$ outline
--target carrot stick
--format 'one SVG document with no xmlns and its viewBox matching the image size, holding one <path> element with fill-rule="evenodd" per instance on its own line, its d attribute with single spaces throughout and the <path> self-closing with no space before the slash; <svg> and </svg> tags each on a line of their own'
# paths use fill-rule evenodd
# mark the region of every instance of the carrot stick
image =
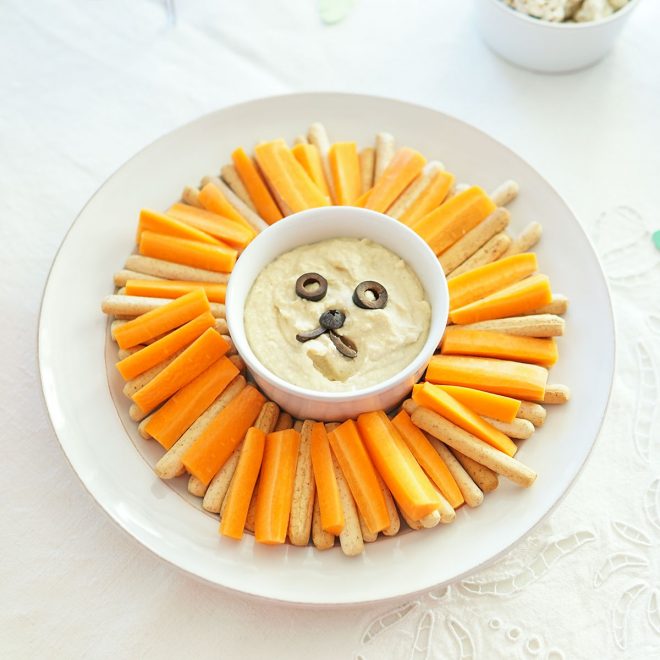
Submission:
<svg viewBox="0 0 660 660">
<path fill-rule="evenodd" d="M 426 241 L 436 254 L 440 255 L 467 232 L 471 230 L 495 210 L 495 205 L 481 188 L 477 186 L 473 186 L 444 202 L 436 209 L 418 219 L 411 227 L 415 231 Z"/>
<path fill-rule="evenodd" d="M 141 255 L 190 266 L 220 272 L 229 272 L 233 269 L 237 256 L 236 250 L 223 245 L 212 245 L 150 232 L 145 230 L 141 235 L 139 246 L 139 251 Z"/>
<path fill-rule="evenodd" d="M 285 542 L 290 515 L 300 439 L 299 433 L 292 429 L 267 434 L 257 496 L 255 524 L 254 534 L 257 542 L 268 544 L 280 544 Z"/>
<path fill-rule="evenodd" d="M 196 241 L 213 245 L 225 245 L 223 243 L 204 231 L 203 231 L 177 219 L 149 209 L 141 209 L 139 218 L 136 242 L 139 244 L 141 235 L 144 231 L 148 231 L 164 235 Z"/>
<path fill-rule="evenodd" d="M 347 481 L 358 508 L 372 533 L 377 533 L 388 527 L 390 522 L 384 497 L 379 486 L 375 469 L 362 441 L 354 420 L 348 420 L 327 435 L 333 452 Z"/>
<path fill-rule="evenodd" d="M 396 429 L 383 410 L 361 414 L 357 420 L 360 435 L 376 467 L 392 494 L 398 505 L 411 519 L 420 520 L 438 509 L 440 503 L 435 490 Z"/>
<path fill-rule="evenodd" d="M 215 319 L 209 311 L 199 316 L 117 363 L 116 366 L 124 380 L 131 380 L 169 357 L 192 342 L 209 328 L 215 327 Z"/>
<path fill-rule="evenodd" d="M 430 361 L 426 375 L 426 380 L 436 384 L 464 386 L 525 400 L 543 402 L 548 375 L 547 369 L 539 366 L 516 362 L 489 358 L 458 356 L 435 355 Z"/>
<path fill-rule="evenodd" d="M 133 400 L 144 413 L 149 412 L 199 375 L 213 363 L 227 352 L 229 345 L 213 328 L 209 328 L 179 355 L 173 362 L 142 388 L 132 395 Z"/>
<path fill-rule="evenodd" d="M 239 175 L 259 215 L 265 219 L 269 224 L 273 224 L 283 217 L 281 212 L 269 191 L 267 186 L 253 161 L 242 148 L 238 148 L 232 154 L 232 159 Z"/>
<path fill-rule="evenodd" d="M 336 203 L 340 205 L 353 205 L 360 195 L 361 186 L 359 158 L 355 142 L 339 142 L 331 145 L 328 155 L 329 162 L 332 175 L 336 199 Z"/>
<path fill-rule="evenodd" d="M 410 226 L 442 204 L 455 181 L 454 175 L 448 172 L 440 170 L 434 173 L 428 183 L 418 195 L 414 201 L 401 215 L 399 219 L 404 223 Z"/>
<path fill-rule="evenodd" d="M 450 311 L 450 320 L 456 324 L 464 324 L 520 315 L 538 308 L 552 301 L 552 293 L 549 280 L 546 275 L 534 275 L 474 302 Z"/>
<path fill-rule="evenodd" d="M 209 301 L 225 303 L 226 284 L 175 280 L 152 280 L 130 279 L 125 283 L 126 295 L 165 298 L 177 298 L 189 292 L 200 288 L 204 290 Z"/>
<path fill-rule="evenodd" d="M 197 290 L 185 295 L 129 321 L 114 331 L 114 338 L 121 348 L 129 348 L 159 336 L 190 321 L 200 315 L 210 311 L 210 306 L 204 290 Z"/>
<path fill-rule="evenodd" d="M 435 484 L 454 510 L 463 504 L 464 500 L 459 487 L 447 466 L 427 438 L 412 422 L 407 412 L 402 409 L 392 420 L 394 426 L 420 465 Z"/>
<path fill-rule="evenodd" d="M 238 213 L 238 212 L 227 199 L 221 190 L 211 182 L 207 182 L 202 188 L 199 193 L 199 201 L 206 210 L 234 221 L 252 230 L 254 229 L 243 216 Z"/>
<path fill-rule="evenodd" d="M 425 158 L 417 151 L 407 147 L 403 147 L 397 151 L 380 178 L 376 182 L 364 208 L 384 213 L 395 201 L 406 188 L 421 172 L 426 162 Z"/>
<path fill-rule="evenodd" d="M 460 326 L 450 326 L 446 330 L 441 346 L 441 353 L 452 355 L 467 355 L 500 358 L 541 365 L 547 367 L 554 365 L 558 358 L 558 351 L 556 342 L 551 338 L 538 338 L 517 336 L 485 330 L 475 330 L 465 329 Z"/>
<path fill-rule="evenodd" d="M 228 358 L 222 357 L 175 394 L 160 408 L 150 417 L 144 428 L 147 434 L 155 439 L 166 449 L 170 449 L 191 425 L 213 402 L 239 373 L 237 369 Z"/>
<path fill-rule="evenodd" d="M 334 472 L 330 447 L 324 423 L 315 423 L 312 428 L 311 439 L 311 455 L 317 492 L 317 498 L 320 509 L 321 523 L 322 530 L 337 536 L 341 532 L 344 526 L 344 519 L 340 496 Z"/>
<path fill-rule="evenodd" d="M 488 423 L 445 391 L 429 382 L 413 387 L 413 401 L 420 405 L 436 412 L 455 424 L 466 430 L 490 445 L 512 457 L 516 452 L 518 448 L 509 437 Z"/>
<path fill-rule="evenodd" d="M 316 146 L 312 144 L 303 144 L 299 143 L 291 149 L 294 156 L 312 180 L 325 195 L 329 198 L 331 193 L 326 179 L 320 154 Z"/>
<path fill-rule="evenodd" d="M 448 287 L 450 302 L 450 310 L 456 309 L 492 294 L 527 277 L 536 271 L 538 266 L 535 253 L 524 253 L 501 259 L 496 262 L 479 267 L 449 280 Z"/>
<path fill-rule="evenodd" d="M 209 425 L 196 441 L 186 452 L 183 457 L 183 463 L 187 470 L 202 482 L 207 485 L 229 457 L 242 439 L 250 426 L 253 424 L 265 401 L 265 397 L 252 386 L 247 386 L 241 392 Z"/>
<path fill-rule="evenodd" d="M 451 385 L 439 385 L 439 387 L 476 413 L 480 415 L 488 416 L 503 422 L 510 423 L 515 419 L 521 406 L 521 401 L 517 399 L 471 388 Z"/>
<path fill-rule="evenodd" d="M 261 466 L 264 450 L 266 434 L 253 426 L 247 431 L 232 482 L 232 486 L 227 496 L 227 502 L 224 509 L 220 526 L 220 531 L 222 535 L 237 539 L 242 538 L 249 505 Z"/>
<path fill-rule="evenodd" d="M 166 214 L 188 225 L 204 232 L 235 248 L 244 248 L 254 237 L 256 233 L 252 228 L 248 228 L 244 224 L 200 208 L 181 203 L 175 203 L 167 210 Z"/>
</svg>

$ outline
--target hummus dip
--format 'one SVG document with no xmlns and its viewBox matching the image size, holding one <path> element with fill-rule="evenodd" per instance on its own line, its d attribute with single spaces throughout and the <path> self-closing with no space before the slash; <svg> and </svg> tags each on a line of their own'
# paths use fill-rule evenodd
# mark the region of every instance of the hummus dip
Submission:
<svg viewBox="0 0 660 660">
<path fill-rule="evenodd" d="M 257 277 L 247 297 L 244 308 L 244 325 L 247 339 L 255 355 L 267 369 L 290 383 L 313 390 L 326 392 L 355 390 L 378 384 L 404 369 L 419 353 L 427 339 L 431 316 L 431 308 L 420 282 L 413 270 L 399 256 L 371 240 L 352 238 L 334 238 L 299 247 L 281 255 L 264 268 Z M 338 310 L 345 315 L 344 324 L 336 332 L 351 341 L 357 350 L 357 357 L 349 358 L 341 354 L 330 339 L 328 332 L 305 342 L 298 341 L 295 336 L 320 327 L 319 316 L 329 310 Z M 384 286 L 387 292 L 387 304 L 381 309 L 363 309 L 352 301 L 357 284 L 374 280 Z M 327 279 L 327 292 L 321 300 L 313 301 L 299 297 L 296 291 L 296 280 L 305 273 L 317 273 Z"/>
</svg>

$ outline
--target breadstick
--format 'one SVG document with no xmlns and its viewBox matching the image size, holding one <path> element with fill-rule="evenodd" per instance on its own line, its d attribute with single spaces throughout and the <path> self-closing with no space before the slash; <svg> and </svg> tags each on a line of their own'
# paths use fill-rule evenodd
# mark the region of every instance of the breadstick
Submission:
<svg viewBox="0 0 660 660">
<path fill-rule="evenodd" d="M 294 481 L 294 486 L 288 531 L 289 541 L 295 546 L 305 546 L 309 543 L 312 521 L 315 490 L 315 484 L 311 456 L 311 432 L 314 421 L 307 420 L 302 423 L 300 433 L 301 437 Z"/>
<path fill-rule="evenodd" d="M 450 279 L 475 268 L 481 266 L 491 263 L 499 259 L 511 244 L 511 239 L 505 232 L 500 232 L 487 241 L 486 243 L 461 265 L 453 270 L 447 277 Z"/>
<path fill-rule="evenodd" d="M 442 163 L 435 161 L 430 161 L 424 167 L 422 171 L 386 211 L 387 215 L 392 217 L 398 219 L 403 215 L 418 198 L 421 193 L 426 189 L 436 173 L 444 169 Z"/>
<path fill-rule="evenodd" d="M 202 482 L 196 477 L 194 475 L 190 475 L 187 488 L 189 493 L 196 496 L 201 498 L 204 497 L 205 493 L 207 489 L 207 485 Z"/>
<path fill-rule="evenodd" d="M 393 536 L 397 534 L 400 528 L 400 520 L 394 499 L 389 489 L 379 474 L 376 473 L 379 485 L 384 497 L 390 521 L 390 525 L 382 530 L 383 535 L 388 536 Z"/>
<path fill-rule="evenodd" d="M 423 527 L 420 521 L 415 521 L 408 517 L 402 509 L 400 509 L 399 512 L 410 529 L 415 530 L 419 530 L 423 528 Z"/>
<path fill-rule="evenodd" d="M 293 143 L 293 145 L 304 144 L 309 144 L 309 142 L 305 135 L 298 135 L 294 138 Z"/>
<path fill-rule="evenodd" d="M 541 337 L 548 337 L 563 336 L 565 328 L 565 321 L 559 316 L 551 314 L 538 314 L 534 315 L 512 317 L 478 322 L 461 326 L 462 327 L 468 329 L 490 330 L 518 336 Z"/>
<path fill-rule="evenodd" d="M 141 273 L 154 276 L 158 278 L 191 281 L 197 281 L 213 283 L 227 283 L 229 279 L 229 274 L 202 269 L 135 254 L 128 256 L 125 262 L 124 268 Z"/>
<path fill-rule="evenodd" d="M 451 451 L 462 466 L 482 492 L 486 493 L 496 489 L 499 484 L 499 480 L 497 474 L 488 468 L 480 464 L 456 450 Z"/>
<path fill-rule="evenodd" d="M 331 201 L 335 204 L 336 198 L 332 174 L 328 158 L 328 152 L 330 148 L 330 142 L 324 125 L 319 122 L 315 122 L 309 127 L 308 136 L 309 142 L 317 148 L 320 155 L 323 169 L 331 196 Z"/>
<path fill-rule="evenodd" d="M 441 521 L 441 516 L 438 510 L 436 510 L 429 514 L 428 514 L 419 521 L 423 528 L 431 528 L 437 526 Z"/>
<path fill-rule="evenodd" d="M 540 404 L 527 401 L 521 401 L 520 407 L 517 414 L 517 418 L 528 420 L 536 427 L 542 426 L 546 417 L 546 409 Z"/>
<path fill-rule="evenodd" d="M 340 544 L 343 552 L 348 556 L 354 556 L 362 553 L 364 548 L 364 544 L 356 505 L 345 478 L 334 455 L 332 457 L 334 470 L 345 520 L 345 525 L 339 536 Z"/>
<path fill-rule="evenodd" d="M 229 356 L 236 354 L 236 349 L 232 339 L 231 339 L 230 335 L 226 334 L 222 334 L 220 335 L 229 345 L 229 347 L 227 351 L 226 355 Z"/>
<path fill-rule="evenodd" d="M 462 192 L 470 188 L 470 184 L 462 182 L 456 184 L 450 191 L 445 199 L 445 202 Z"/>
<path fill-rule="evenodd" d="M 467 506 L 473 508 L 479 506 L 483 501 L 483 493 L 476 484 L 451 451 L 441 442 L 427 432 L 426 436 L 446 464 L 452 476 L 456 482 Z"/>
<path fill-rule="evenodd" d="M 113 277 L 113 280 L 116 287 L 124 287 L 129 279 L 140 280 L 157 280 L 162 279 L 155 276 L 150 275 L 126 269 L 123 269 L 116 272 Z"/>
<path fill-rule="evenodd" d="M 523 440 L 528 439 L 533 435 L 535 428 L 533 424 L 528 420 L 516 418 L 510 423 L 506 423 L 483 415 L 484 420 L 511 438 Z"/>
<path fill-rule="evenodd" d="M 152 439 L 152 436 L 146 431 L 146 427 L 150 420 L 153 415 L 153 413 L 146 417 L 139 423 L 138 427 L 138 431 L 140 435 L 143 439 L 148 440 Z"/>
<path fill-rule="evenodd" d="M 238 370 L 242 372 L 246 370 L 246 364 L 239 354 L 235 354 L 228 357 L 229 360 L 235 365 Z"/>
<path fill-rule="evenodd" d="M 368 147 L 361 150 L 359 157 L 361 178 L 361 190 L 360 194 L 363 195 L 373 186 L 375 159 L 375 151 L 373 147 Z"/>
<path fill-rule="evenodd" d="M 133 379 L 128 381 L 125 383 L 122 391 L 126 397 L 131 398 L 139 390 L 152 380 L 182 353 L 184 349 L 181 349 L 158 364 Z"/>
<path fill-rule="evenodd" d="M 527 314 L 524 314 L 525 316 L 530 315 L 549 314 L 560 315 L 567 313 L 569 303 L 568 299 L 562 294 L 553 294 L 551 302 L 542 307 L 532 311 Z"/>
<path fill-rule="evenodd" d="M 374 184 L 379 181 L 383 173 L 389 164 L 393 157 L 395 152 L 395 142 L 394 137 L 389 133 L 385 132 L 381 132 L 376 135 L 376 141 L 374 175 Z"/>
<path fill-rule="evenodd" d="M 412 421 L 422 429 L 481 464 L 506 477 L 518 485 L 525 487 L 531 486 L 535 480 L 537 475 L 533 470 L 519 461 L 496 449 L 432 411 L 421 406 L 412 414 Z"/>
<path fill-rule="evenodd" d="M 438 257 L 445 274 L 449 274 L 470 258 L 483 246 L 496 235 L 505 230 L 508 225 L 510 218 L 509 212 L 503 208 L 498 208 L 473 229 L 468 232 L 453 245 Z"/>
<path fill-rule="evenodd" d="M 148 414 L 144 412 L 135 404 L 131 404 L 129 408 L 129 416 L 131 420 L 136 422 L 140 422 L 145 419 Z"/>
<path fill-rule="evenodd" d="M 137 345 L 126 349 L 118 348 L 118 360 L 120 361 L 145 347 L 143 345 Z M 113 320 L 111 327 L 111 333 L 113 332 L 114 324 L 118 322 Z"/>
<path fill-rule="evenodd" d="M 278 418 L 274 431 L 286 430 L 292 428 L 293 424 L 293 420 L 290 414 L 285 412 L 281 412 Z"/>
<path fill-rule="evenodd" d="M 251 199 L 247 190 L 244 185 L 233 164 L 225 164 L 221 170 L 221 177 L 230 188 L 236 195 L 240 199 L 254 212 L 256 213 L 256 209 Z"/>
<path fill-rule="evenodd" d="M 171 302 L 171 299 L 121 295 L 113 294 L 106 297 L 102 302 L 101 310 L 105 313 L 111 315 L 121 315 L 131 317 L 139 316 L 158 307 L 160 307 Z M 211 313 L 217 318 L 225 318 L 225 305 L 221 303 L 209 302 Z"/>
<path fill-rule="evenodd" d="M 245 387 L 246 383 L 244 376 L 237 375 L 204 413 L 200 416 L 172 447 L 162 456 L 155 466 L 155 472 L 161 479 L 170 479 L 180 475 L 185 471 L 182 460 L 183 456 L 191 445 L 195 442 L 211 422 L 240 392 Z"/>
<path fill-rule="evenodd" d="M 303 424 L 303 421 L 301 420 L 295 420 L 294 424 L 293 425 L 293 429 L 297 431 L 299 433 L 301 433 Z"/>
<path fill-rule="evenodd" d="M 418 405 L 416 402 L 411 399 L 408 399 L 403 402 L 402 407 L 405 412 L 409 415 L 411 416 L 416 409 L 417 409 Z"/>
<path fill-rule="evenodd" d="M 568 402 L 570 399 L 570 390 L 567 386 L 559 384 L 554 385 L 547 385 L 543 402 L 547 404 L 562 404 Z"/>
<path fill-rule="evenodd" d="M 532 222 L 524 228 L 522 232 L 514 239 L 508 249 L 498 258 L 502 258 L 521 253 L 526 252 L 531 248 L 537 244 L 541 237 L 542 233 L 542 226 L 537 222 Z"/>
<path fill-rule="evenodd" d="M 199 192 L 198 188 L 188 185 L 186 185 L 182 191 L 181 200 L 183 203 L 199 208 L 203 208 L 203 206 L 199 200 Z"/>
<path fill-rule="evenodd" d="M 362 538 L 365 543 L 370 543 L 376 541 L 378 537 L 378 533 L 373 533 L 368 527 L 361 513 L 358 510 L 358 516 Z"/>
<path fill-rule="evenodd" d="M 490 197 L 495 204 L 499 207 L 505 206 L 512 202 L 518 195 L 519 191 L 519 186 L 517 182 L 513 180 L 507 180 L 498 186 L 490 195 Z"/>
<path fill-rule="evenodd" d="M 454 509 L 449 503 L 446 499 L 434 485 L 434 487 L 440 500 L 440 505 L 437 511 L 440 517 L 440 523 L 444 524 L 448 524 L 455 520 L 456 514 Z"/>
<path fill-rule="evenodd" d="M 214 176 L 207 176 L 203 178 L 201 183 L 202 187 L 211 182 L 224 196 L 231 205 L 248 223 L 255 231 L 259 232 L 267 228 L 269 225 L 234 193 L 224 181 L 218 177 Z"/>
<path fill-rule="evenodd" d="M 314 503 L 312 525 L 312 540 L 315 547 L 319 550 L 324 550 L 332 548 L 334 546 L 335 536 L 323 530 L 321 524 L 320 509 L 318 500 L 315 496 Z"/>
</svg>

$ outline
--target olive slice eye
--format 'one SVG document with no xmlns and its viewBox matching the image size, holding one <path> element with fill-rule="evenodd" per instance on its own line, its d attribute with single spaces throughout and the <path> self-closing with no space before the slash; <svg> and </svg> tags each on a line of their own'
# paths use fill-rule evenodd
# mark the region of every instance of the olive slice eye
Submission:
<svg viewBox="0 0 660 660">
<path fill-rule="evenodd" d="M 326 279 L 318 273 L 311 272 L 301 275 L 297 280 L 295 286 L 296 294 L 303 299 L 315 302 L 319 301 L 324 298 L 327 292 L 328 284 Z"/>
<path fill-rule="evenodd" d="M 384 286 L 378 282 L 374 281 L 364 281 L 355 288 L 352 298 L 355 305 L 364 309 L 382 309 L 387 305 L 388 299 L 388 293 Z"/>
</svg>

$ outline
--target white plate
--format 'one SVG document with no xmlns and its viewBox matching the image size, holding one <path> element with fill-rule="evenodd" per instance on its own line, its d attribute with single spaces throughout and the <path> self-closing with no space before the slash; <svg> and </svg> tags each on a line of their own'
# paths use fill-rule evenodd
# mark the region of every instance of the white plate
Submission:
<svg viewBox="0 0 660 660">
<path fill-rule="evenodd" d="M 608 290 L 594 251 L 575 217 L 558 193 L 533 169 L 509 149 L 473 127 L 437 111 L 393 100 L 335 93 L 291 95 L 255 101 L 214 112 L 157 140 L 126 163 L 96 192 L 75 221 L 56 256 L 44 294 L 39 329 L 39 362 L 45 399 L 58 440 L 84 485 L 115 522 L 155 554 L 192 574 L 217 585 L 266 598 L 309 604 L 355 603 L 397 597 L 458 579 L 496 558 L 527 534 L 560 500 L 580 470 L 596 438 L 605 412 L 613 375 L 615 338 Z M 400 143 L 419 149 L 429 158 L 441 159 L 460 181 L 479 183 L 488 191 L 508 177 L 521 184 L 521 196 L 511 205 L 514 232 L 533 219 L 543 223 L 545 233 L 537 251 L 542 271 L 550 275 L 554 289 L 571 297 L 566 337 L 559 340 L 561 358 L 551 374 L 551 381 L 570 384 L 574 402 L 550 409 L 545 426 L 520 448 L 519 457 L 540 473 L 535 485 L 525 491 L 505 481 L 476 509 L 461 509 L 454 524 L 368 544 L 363 555 L 349 560 L 338 548 L 324 552 L 309 548 L 257 546 L 250 535 L 239 543 L 219 537 L 217 519 L 201 511 L 197 500 L 187 495 L 184 478 L 174 485 L 158 480 L 151 468 L 160 454 L 157 444 L 140 439 L 128 415 L 119 377 L 112 366 L 115 357 L 99 302 L 112 289 L 112 276 L 133 248 L 136 222 L 140 207 L 167 208 L 186 184 L 218 170 L 238 144 L 250 148 L 258 140 L 280 136 L 290 140 L 315 120 L 324 121 L 332 140 L 357 140 L 360 145 L 372 144 L 375 131 L 388 129 Z"/>
</svg>

